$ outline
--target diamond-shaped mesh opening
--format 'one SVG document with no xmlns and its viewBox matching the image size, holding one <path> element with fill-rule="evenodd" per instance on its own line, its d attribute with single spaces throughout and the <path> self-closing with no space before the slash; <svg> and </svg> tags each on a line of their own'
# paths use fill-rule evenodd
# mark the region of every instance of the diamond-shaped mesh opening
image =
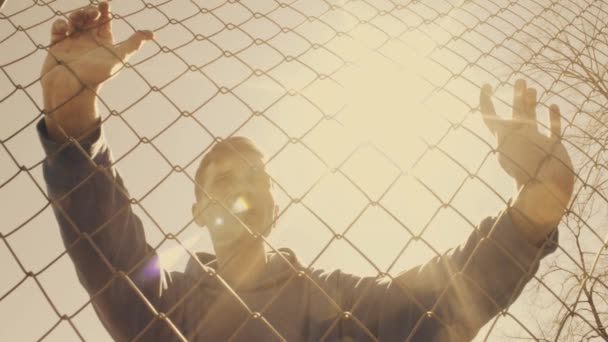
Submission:
<svg viewBox="0 0 608 342">
<path fill-rule="evenodd" d="M 13 322 L 3 328 L 3 336 L 13 336 L 17 335 L 21 336 L 25 339 L 34 339 L 42 337 L 48 331 L 52 329 L 59 319 L 49 304 L 48 299 L 44 297 L 39 287 L 33 279 L 28 277 L 10 294 L 2 296 L 3 302 L 7 304 L 0 309 L 0 316 L 4 320 Z M 37 307 L 39 310 L 33 311 L 26 309 L 33 306 Z"/>
<path fill-rule="evenodd" d="M 10 43 L 11 48 L 6 51 L 0 59 L 0 63 L 3 65 L 11 64 L 13 62 L 17 59 L 21 59 L 26 57 L 36 52 L 36 48 L 34 44 L 30 41 L 20 25 L 16 25 L 14 28 L 15 30 L 14 34 L 9 35 L 3 39 L 3 44 L 7 44 L 7 47 Z"/>
<path fill-rule="evenodd" d="M 130 89 L 130 92 L 125 92 L 124 89 L 109 87 L 103 88 L 101 98 L 104 99 L 102 107 L 109 111 L 115 110 L 117 113 L 121 113 L 136 105 L 146 97 L 150 91 L 149 87 L 145 79 L 136 73 L 144 71 L 139 65 L 135 69 L 131 68 L 122 70 L 111 82 L 118 82 L 124 85 L 126 89 Z"/>
<path fill-rule="evenodd" d="M 276 124 L 278 128 L 285 132 L 289 137 L 300 138 L 315 128 L 323 117 L 315 106 L 301 96 L 288 96 L 283 98 L 266 111 L 265 116 L 270 120 Z"/>
<path fill-rule="evenodd" d="M 162 91 L 178 109 L 181 112 L 191 113 L 198 109 L 211 99 L 218 91 L 217 85 L 207 77 L 203 76 L 198 70 L 193 71 L 191 66 L 188 71 L 184 73 L 175 81 L 163 87 Z"/>
<path fill-rule="evenodd" d="M 262 112 L 286 95 L 288 90 L 283 87 L 275 80 L 268 76 L 263 74 L 259 76 L 254 73 L 250 73 L 253 75 L 240 83 L 236 89 L 232 90 L 232 93 L 249 108 L 251 108 L 252 112 Z"/>
<path fill-rule="evenodd" d="M 441 204 L 438 198 L 413 177 L 406 176 L 400 178 L 392 186 L 381 202 L 393 216 L 394 215 L 411 234 L 418 235 L 424 228 Z"/>
<path fill-rule="evenodd" d="M 160 134 L 173 122 L 180 117 L 181 113 L 180 109 L 169 99 L 159 91 L 153 91 L 144 97 L 122 115 L 123 120 L 131 127 L 138 136 L 153 139 Z M 153 111 L 156 115 L 156 120 L 149 120 L 149 115 Z"/>
<path fill-rule="evenodd" d="M 131 197 L 136 198 L 140 198 L 145 195 L 155 186 L 159 185 L 164 177 L 171 172 L 172 167 L 167 164 L 153 147 L 148 143 L 139 143 L 135 149 L 130 153 L 124 156 L 117 164 L 124 176 L 125 177 L 143 177 L 146 181 L 141 183 L 141 187 L 130 187 L 129 190 Z M 131 166 L 144 162 L 151 162 L 158 163 L 157 167 L 148 170 L 144 173 L 139 172 L 135 173 L 131 173 L 129 170 Z"/>
<path fill-rule="evenodd" d="M 114 43 L 138 39 L 137 30 L 152 30 L 155 38 L 129 48 L 128 56 L 118 56 L 123 47 L 92 40 L 85 54 L 74 44 L 66 55 L 56 54 L 64 43 L 89 40 L 95 33 L 71 32 L 68 39 L 49 44 L 54 20 L 68 20 L 85 5 L 99 6 L 100 1 L 7 1 L 0 10 L 0 247 L 0 340 L 256 340 L 545 341 L 607 340 L 607 260 L 607 83 L 608 43 L 605 26 L 608 10 L 601 0 L 457 2 L 329 1 L 136 1 L 111 3 Z M 203 176 L 230 179 L 221 189 L 201 188 L 198 167 L 207 151 L 240 141 L 238 136 L 249 138 L 266 157 L 262 162 L 237 148 L 239 164 L 222 152 L 202 172 Z M 550 165 L 522 183 L 510 163 L 529 157 L 548 140 L 573 162 L 542 160 Z M 555 181 L 559 174 L 575 174 L 569 203 L 555 205 L 556 192 L 534 196 L 546 182 L 568 194 L 568 177 Z M 75 136 L 75 126 L 98 113 L 104 138 Z M 529 124 L 534 114 L 512 89 L 522 85 L 536 89 L 536 130 Z M 50 109 L 51 98 L 72 85 L 95 96 L 66 99 L 66 104 Z M 509 155 L 510 130 L 527 132 L 516 153 Z M 49 50 L 57 59 L 50 68 L 64 78 L 39 74 Z M 494 118 L 481 88 L 487 83 L 493 88 Z M 529 224 L 526 216 L 553 218 L 550 224 Z M 561 126 L 550 118 L 553 103 L 561 109 Z M 54 122 L 73 140 L 58 138 Z M 102 82 L 92 81 L 104 63 Z M 558 226 L 560 235 L 546 235 Z"/>
<path fill-rule="evenodd" d="M 316 186 L 309 192 L 303 202 L 317 215 L 332 229 L 337 232 L 342 232 L 369 203 L 366 197 L 340 172 L 335 171 L 324 175 Z M 336 211 L 341 213 L 341 215 L 333 215 Z"/>
<path fill-rule="evenodd" d="M 39 82 L 38 81 L 40 71 L 35 68 L 24 68 L 17 64 L 9 64 L 4 69 L 4 70 L 13 83 L 22 87 L 29 87 L 30 84 Z M 41 65 L 46 55 L 46 51 L 39 49 L 30 54 L 24 55 L 22 61 L 29 65 Z M 20 44 L 27 44 L 28 40 L 22 40 Z"/>
<path fill-rule="evenodd" d="M 305 203 L 298 204 L 293 203 L 279 208 L 282 213 L 277 222 L 277 226 L 273 231 L 269 239 L 274 244 L 280 246 L 291 246 L 299 257 L 301 262 L 306 265 L 317 257 L 334 234 L 325 226 L 330 224 L 321 217 L 317 217 L 318 214 L 315 209 L 310 207 Z M 308 198 L 313 195 L 309 195 Z"/>
<path fill-rule="evenodd" d="M 71 319 L 75 326 L 79 327 L 80 336 L 82 336 L 84 340 L 101 339 L 111 339 L 111 337 L 102 325 L 102 323 L 95 317 L 97 317 L 92 304 L 86 304 L 80 312 Z"/>
<path fill-rule="evenodd" d="M 12 234 L 7 240 L 25 269 L 37 272 L 48 266 L 50 264 L 63 253 L 65 249 L 59 232 L 47 229 L 48 222 L 55 219 L 51 207 L 46 207 L 26 225 Z M 36 249 L 37 253 L 28 253 L 32 248 Z"/>
<path fill-rule="evenodd" d="M 439 151 L 439 148 L 435 148 L 427 153 L 419 162 L 412 171 L 417 180 L 423 183 L 428 190 L 440 198 L 443 202 L 447 202 L 459 189 L 467 174 L 458 164 L 443 153 Z M 451 176 L 446 177 L 446 173 Z"/>
<path fill-rule="evenodd" d="M 17 90 L 4 100 L 0 107 L 6 114 L 18 110 L 25 114 L 13 118 L 4 125 L 0 131 L 0 135 L 6 142 L 17 134 L 21 133 L 24 128 L 33 120 L 34 120 L 39 113 L 34 104 L 31 103 L 26 93 L 22 90 Z"/>
<path fill-rule="evenodd" d="M 0 250 L 5 261 L 3 264 L 3 271 L 7 273 L 8 277 L 3 278 L 1 286 L 1 291 L 3 298 L 12 292 L 13 292 L 20 282 L 22 282 L 25 276 L 19 265 L 13 256 L 10 250 L 4 245 L 0 249 Z"/>
<path fill-rule="evenodd" d="M 213 62 L 204 68 L 202 72 L 220 87 L 231 89 L 237 86 L 245 79 L 250 76 L 252 72 L 249 67 L 245 65 L 237 59 L 233 57 L 222 58 L 222 57 Z"/>
<path fill-rule="evenodd" d="M 14 164 L 10 158 L 10 155 L 4 150 L 0 150 L 0 160 L 5 167 L 1 170 L 0 179 L 0 183 L 4 184 L 10 181 L 10 179 L 14 177 L 19 171 L 18 167 Z"/>
<path fill-rule="evenodd" d="M 326 171 L 324 165 L 307 149 L 300 144 L 296 143 L 290 143 L 275 157 L 269 165 L 270 171 L 274 178 L 291 197 L 300 198 L 306 194 L 309 190 Z M 296 161 L 288 157 L 293 155 L 297 155 Z"/>
<path fill-rule="evenodd" d="M 46 206 L 45 198 L 30 177 L 26 171 L 21 171 L 13 178 L 3 186 L 0 192 L 0 197 L 5 204 L 12 203 L 9 211 L 8 205 L 3 207 L 2 211 L 5 223 L 1 230 L 2 234 L 7 235 L 24 225 L 40 211 Z M 11 194 L 17 189 L 21 189 L 33 195 L 29 197 L 22 197 L 14 198 Z"/>
<path fill-rule="evenodd" d="M 70 313 L 76 312 L 88 298 L 87 292 L 83 291 L 74 292 L 71 296 L 64 296 L 65 286 L 65 282 L 77 282 L 78 278 L 73 269 L 73 265 L 68 255 L 64 254 L 60 258 L 54 259 L 54 263 L 48 267 L 36 273 L 37 278 L 43 288 L 45 293 L 59 312 Z"/>
<path fill-rule="evenodd" d="M 399 175 L 399 169 L 388 160 L 382 153 L 372 146 L 366 146 L 364 145 L 353 153 L 340 168 L 346 177 L 371 201 L 376 201 L 386 192 Z"/>
<path fill-rule="evenodd" d="M 393 262 L 404 243 L 410 238 L 410 234 L 403 227 L 381 208 L 375 205 L 366 208 L 362 215 L 358 217 L 348 229 L 345 236 L 367 256 L 382 271 L 386 271 Z M 382 243 L 377 243 L 379 239 L 384 239 Z"/>
</svg>

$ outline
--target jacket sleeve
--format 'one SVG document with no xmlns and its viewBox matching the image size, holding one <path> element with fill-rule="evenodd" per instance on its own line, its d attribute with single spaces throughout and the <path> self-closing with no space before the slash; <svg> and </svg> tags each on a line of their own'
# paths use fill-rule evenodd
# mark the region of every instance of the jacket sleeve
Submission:
<svg viewBox="0 0 608 342">
<path fill-rule="evenodd" d="M 132 211 L 128 194 L 119 173 L 113 165 L 113 158 L 99 128 L 80 141 L 61 144 L 49 139 L 44 120 L 40 120 L 37 126 L 39 136 L 47 156 L 43 164 L 43 172 L 52 206 L 60 228 L 62 238 L 68 253 L 75 265 L 79 280 L 91 297 L 94 308 L 106 328 L 115 340 L 131 340 L 143 330 L 149 331 L 158 329 L 152 309 L 157 306 L 167 278 L 159 266 L 158 258 L 153 248 L 146 243 L 141 221 Z"/>
<path fill-rule="evenodd" d="M 470 236 L 465 243 L 423 264 L 400 274 L 391 281 L 370 277 L 361 278 L 343 274 L 341 290 L 344 294 L 344 308 L 353 312 L 353 316 L 360 320 L 356 335 L 361 335 L 361 323 L 382 341 L 464 341 L 473 339 L 482 326 L 508 306 L 519 296 L 525 285 L 538 270 L 540 259 L 557 249 L 558 234 L 556 228 L 542 247 L 531 245 L 513 224 L 506 210 L 496 218 L 486 218 Z"/>
</svg>

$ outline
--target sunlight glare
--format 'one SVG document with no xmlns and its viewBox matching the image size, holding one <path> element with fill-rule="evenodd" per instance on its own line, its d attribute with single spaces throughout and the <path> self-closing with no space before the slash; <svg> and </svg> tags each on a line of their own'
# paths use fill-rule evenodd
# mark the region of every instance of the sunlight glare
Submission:
<svg viewBox="0 0 608 342">
<path fill-rule="evenodd" d="M 187 250 L 191 250 L 198 241 L 202 238 L 202 234 L 196 234 L 186 238 L 181 241 L 181 245 L 177 245 L 160 251 L 158 252 L 159 264 L 165 269 L 170 269 L 181 261 L 188 256 Z"/>
<path fill-rule="evenodd" d="M 246 199 L 245 199 L 241 196 L 239 196 L 234 202 L 232 206 L 232 209 L 233 213 L 237 214 L 242 213 L 246 211 L 250 208 L 249 204 Z"/>
<path fill-rule="evenodd" d="M 425 110 L 422 101 L 426 95 L 424 92 L 425 88 L 420 86 L 423 81 L 417 76 L 405 69 L 398 66 L 373 52 L 350 67 L 346 76 L 345 84 L 346 124 L 364 137 L 375 142 L 387 139 L 404 139 L 408 141 L 420 135 L 420 129 L 426 119 Z"/>
</svg>

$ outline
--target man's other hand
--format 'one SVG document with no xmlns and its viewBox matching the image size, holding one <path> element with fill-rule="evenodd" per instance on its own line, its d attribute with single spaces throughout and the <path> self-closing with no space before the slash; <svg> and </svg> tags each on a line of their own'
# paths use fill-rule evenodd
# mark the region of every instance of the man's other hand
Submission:
<svg viewBox="0 0 608 342">
<path fill-rule="evenodd" d="M 149 31 L 139 31 L 123 42 L 115 45 L 113 39 L 110 8 L 108 2 L 101 2 L 97 7 L 89 6 L 76 10 L 70 14 L 68 22 L 60 18 L 53 23 L 51 34 L 51 45 L 41 71 L 41 81 L 46 115 L 45 119 L 49 136 L 54 140 L 63 141 L 70 137 L 80 137 L 97 124 L 99 119 L 95 105 L 95 98 L 103 82 L 113 77 L 129 58 L 133 54 L 140 49 L 144 41 L 153 39 L 153 33 Z"/>
<path fill-rule="evenodd" d="M 541 243 L 559 222 L 572 196 L 575 177 L 570 156 L 561 141 L 561 117 L 559 107 L 555 105 L 549 107 L 550 135 L 546 136 L 539 132 L 536 113 L 537 93 L 534 88 L 527 88 L 525 80 L 516 80 L 514 88 L 512 119 L 502 119 L 497 116 L 491 99 L 492 89 L 488 84 L 482 87 L 480 97 L 480 109 L 484 122 L 497 139 L 498 160 L 503 169 L 514 179 L 518 194 L 513 200 L 509 212 L 514 222 L 530 239 L 534 243 Z"/>
</svg>

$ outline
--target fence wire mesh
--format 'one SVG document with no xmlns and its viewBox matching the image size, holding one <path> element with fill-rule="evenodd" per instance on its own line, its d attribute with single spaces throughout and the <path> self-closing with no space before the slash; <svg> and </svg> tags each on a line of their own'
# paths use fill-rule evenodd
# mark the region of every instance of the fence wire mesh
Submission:
<svg viewBox="0 0 608 342">
<path fill-rule="evenodd" d="M 197 251 L 214 248 L 205 232 L 193 222 L 190 210 L 198 160 L 218 141 L 237 134 L 252 138 L 263 149 L 279 209 L 276 227 L 268 237 L 259 236 L 271 251 L 288 245 L 304 265 L 304 272 L 291 265 L 291 280 L 307 277 L 305 270 L 320 268 L 389 279 L 462 243 L 486 216 L 496 216 L 513 195 L 512 182 L 496 161 L 495 140 L 483 126 L 478 109 L 480 88 L 485 82 L 494 85 L 499 113 L 510 112 L 510 92 L 516 79 L 523 78 L 537 89 L 541 111 L 551 103 L 560 105 L 564 121 L 562 139 L 574 162 L 576 182 L 573 198 L 560 225 L 560 247 L 545 259 L 519 298 L 481 328 L 476 341 L 521 340 L 556 341 L 607 340 L 608 296 L 606 165 L 607 121 L 608 9 L 603 0 L 386 1 L 382 0 L 235 1 L 112 1 L 112 18 L 116 41 L 122 41 L 137 30 L 150 29 L 156 34 L 97 95 L 105 134 L 129 191 L 130 205 L 144 223 L 147 239 L 166 269 L 180 271 Z M 68 253 L 73 246 L 62 242 L 41 171 L 45 157 L 36 137 L 36 123 L 44 116 L 39 69 L 49 50 L 49 33 L 52 22 L 96 1 L 8 1 L 0 13 L 0 198 L 2 202 L 0 305 L 0 339 L 10 341 L 43 340 L 107 340 L 111 338 L 95 314 L 90 296 L 82 289 Z M 255 308 L 199 261 L 198 266 L 221 281 L 248 314 L 229 338 L 237 339 L 249 320 L 258 320 L 279 340 L 286 338 L 265 314 L 279 294 Z M 378 339 L 355 313 L 358 301 L 344 309 L 328 292 L 323 294 L 337 315 L 320 339 L 328 339 L 340 320 L 352 320 L 371 341 Z M 174 313 L 187 299 L 186 295 L 163 313 L 150 303 L 146 308 L 180 339 L 204 338 L 174 322 Z M 95 249 L 117 278 L 125 279 L 136 297 L 148 302 L 129 270 L 118 270 L 99 249 Z M 422 313 L 413 330 L 434 314 L 435 305 L 420 305 Z M 100 229 L 78 236 L 92 244 Z M 548 119 L 541 115 L 541 131 L 548 133 Z M 142 340 L 150 324 L 134 337 Z M 99 296 L 110 283 L 91 295 Z"/>
</svg>

